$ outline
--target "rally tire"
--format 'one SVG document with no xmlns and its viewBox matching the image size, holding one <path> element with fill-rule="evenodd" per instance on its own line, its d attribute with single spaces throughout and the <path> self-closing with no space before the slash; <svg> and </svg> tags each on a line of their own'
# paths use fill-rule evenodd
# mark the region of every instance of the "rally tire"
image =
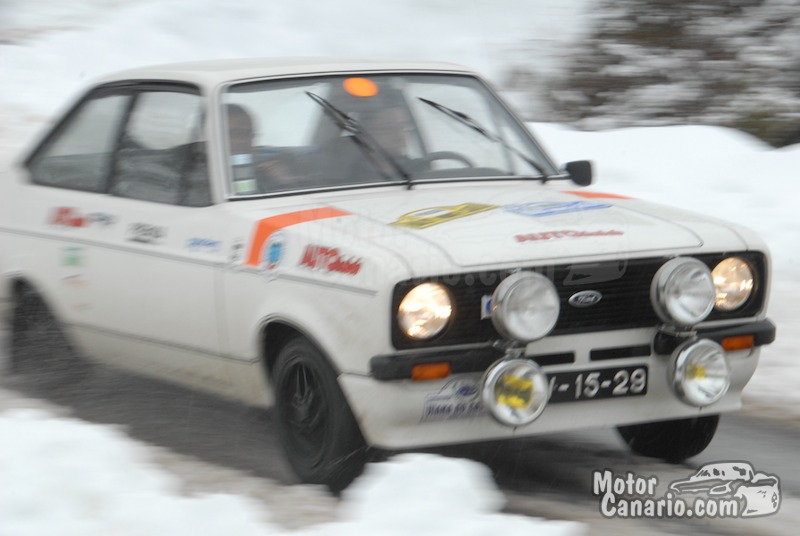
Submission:
<svg viewBox="0 0 800 536">
<path fill-rule="evenodd" d="M 12 372 L 31 376 L 42 383 L 52 387 L 76 382 L 84 379 L 89 372 L 89 365 L 77 356 L 70 347 L 59 323 L 46 303 L 38 293 L 28 286 L 23 286 L 16 293 L 11 323 L 10 344 L 10 368 Z"/>
<path fill-rule="evenodd" d="M 367 449 L 358 425 L 340 388 L 333 368 L 319 350 L 309 340 L 297 336 L 286 343 L 277 356 L 272 376 L 275 393 L 275 405 L 279 436 L 289 462 L 295 473 L 303 482 L 326 485 L 333 491 L 338 492 L 348 486 L 361 472 L 367 460 Z"/>
<path fill-rule="evenodd" d="M 706 416 L 687 419 L 664 421 L 617 427 L 619 434 L 633 452 L 645 456 L 664 460 L 670 463 L 679 463 L 702 452 L 709 445 L 715 434 L 719 420 L 719 415 Z"/>
</svg>

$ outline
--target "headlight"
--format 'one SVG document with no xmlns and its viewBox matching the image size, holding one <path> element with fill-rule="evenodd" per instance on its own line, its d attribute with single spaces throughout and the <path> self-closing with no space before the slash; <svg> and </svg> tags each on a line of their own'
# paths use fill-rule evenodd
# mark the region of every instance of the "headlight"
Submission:
<svg viewBox="0 0 800 536">
<path fill-rule="evenodd" d="M 401 328 L 406 335 L 415 339 L 429 339 L 440 333 L 446 326 L 452 314 L 452 303 L 449 293 L 445 287 L 436 283 L 423 283 L 410 290 L 400 303 L 398 311 L 398 321 Z"/>
<path fill-rule="evenodd" d="M 517 272 L 504 279 L 495 290 L 492 299 L 492 321 L 501 335 L 522 342 L 528 342 L 542 338 L 552 330 L 558 319 L 560 308 L 559 296 L 553 283 L 541 274 L 530 272 Z"/>
<path fill-rule="evenodd" d="M 732 311 L 742 306 L 748 299 L 752 292 L 754 284 L 753 272 L 749 264 L 739 257 L 730 257 L 718 263 L 712 272 L 713 281 L 716 289 L 716 298 L 715 305 L 718 310 L 725 311 Z"/>
<path fill-rule="evenodd" d="M 684 327 L 696 324 L 705 319 L 714 307 L 716 292 L 711 273 L 707 266 L 698 260 L 691 258 L 678 257 L 669 261 L 662 266 L 655 275 L 651 285 L 651 302 L 657 314 L 664 322 Z"/>
<path fill-rule="evenodd" d="M 673 388 L 683 401 L 693 406 L 704 407 L 716 402 L 724 396 L 730 386 L 730 370 L 725 352 L 721 346 L 715 342 L 708 340 L 686 342 L 675 350 L 671 368 L 672 382 Z"/>
<path fill-rule="evenodd" d="M 522 359 L 510 359 L 496 362 L 488 369 L 484 378 L 482 393 L 482 399 L 484 406 L 488 408 L 495 419 L 502 424 L 515 427 L 528 424 L 536 419 L 544 410 L 549 398 L 549 388 L 546 376 L 533 361 Z"/>
</svg>

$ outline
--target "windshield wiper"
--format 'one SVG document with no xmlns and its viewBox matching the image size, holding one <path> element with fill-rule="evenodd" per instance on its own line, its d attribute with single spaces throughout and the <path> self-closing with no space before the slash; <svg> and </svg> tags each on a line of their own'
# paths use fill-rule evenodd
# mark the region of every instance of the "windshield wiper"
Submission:
<svg viewBox="0 0 800 536">
<path fill-rule="evenodd" d="M 368 133 L 356 119 L 350 116 L 319 95 L 306 91 L 307 95 L 321 106 L 329 118 L 341 129 L 350 134 L 350 138 L 360 147 L 385 179 L 392 179 L 382 168 L 375 158 L 376 154 L 392 167 L 403 179 L 410 189 L 413 182 L 410 175 L 375 138 Z"/>
<path fill-rule="evenodd" d="M 439 103 L 422 97 L 418 97 L 419 100 L 446 115 L 456 120 L 460 123 L 473 130 L 493 142 L 498 143 L 518 156 L 538 171 L 541 175 L 541 179 L 545 182 L 551 178 L 550 174 L 537 162 L 517 148 L 507 142 L 502 138 L 493 134 L 470 116 L 460 111 L 455 110 Z"/>
</svg>

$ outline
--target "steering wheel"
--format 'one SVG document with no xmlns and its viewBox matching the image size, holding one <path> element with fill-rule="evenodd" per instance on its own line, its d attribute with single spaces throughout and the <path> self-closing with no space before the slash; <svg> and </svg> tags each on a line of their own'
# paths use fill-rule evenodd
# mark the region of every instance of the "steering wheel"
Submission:
<svg viewBox="0 0 800 536">
<path fill-rule="evenodd" d="M 434 161 L 443 160 L 450 160 L 459 162 L 468 168 L 474 168 L 475 166 L 473 162 L 461 153 L 450 151 L 437 151 L 435 152 L 429 153 L 419 158 L 415 159 L 416 166 L 420 166 L 428 164 Z"/>
</svg>

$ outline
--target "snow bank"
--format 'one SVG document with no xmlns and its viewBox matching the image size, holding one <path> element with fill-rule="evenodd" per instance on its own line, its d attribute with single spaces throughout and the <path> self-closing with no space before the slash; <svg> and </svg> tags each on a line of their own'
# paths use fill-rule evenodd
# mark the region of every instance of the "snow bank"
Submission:
<svg viewBox="0 0 800 536">
<path fill-rule="evenodd" d="M 181 482 L 154 465 L 148 447 L 127 438 L 119 429 L 54 416 L 40 410 L 13 410 L 0 414 L 0 536 L 108 536 L 174 536 L 202 534 L 206 536 L 259 536 L 286 532 L 269 521 L 269 513 L 261 504 L 247 497 L 228 494 L 185 496 L 181 491 Z M 464 536 L 509 533 L 564 536 L 584 533 L 582 525 L 566 522 L 553 522 L 498 513 L 504 502 L 503 495 L 498 491 L 487 468 L 475 462 L 421 454 L 399 456 L 386 463 L 368 466 L 364 475 L 345 492 L 340 508 L 342 521 L 313 527 L 291 534 L 323 536 L 453 534 Z"/>
<path fill-rule="evenodd" d="M 152 465 L 146 447 L 130 440 L 118 430 L 71 419 L 57 418 L 38 410 L 16 410 L 0 415 L 0 491 L 0 535 L 5 536 L 30 536 L 58 534 L 62 536 L 106 536 L 110 534 L 125 536 L 143 536 L 195 534 L 256 536 L 278 532 L 268 522 L 267 516 L 257 503 L 246 498 L 229 495 L 180 496 L 180 482 Z"/>
</svg>

